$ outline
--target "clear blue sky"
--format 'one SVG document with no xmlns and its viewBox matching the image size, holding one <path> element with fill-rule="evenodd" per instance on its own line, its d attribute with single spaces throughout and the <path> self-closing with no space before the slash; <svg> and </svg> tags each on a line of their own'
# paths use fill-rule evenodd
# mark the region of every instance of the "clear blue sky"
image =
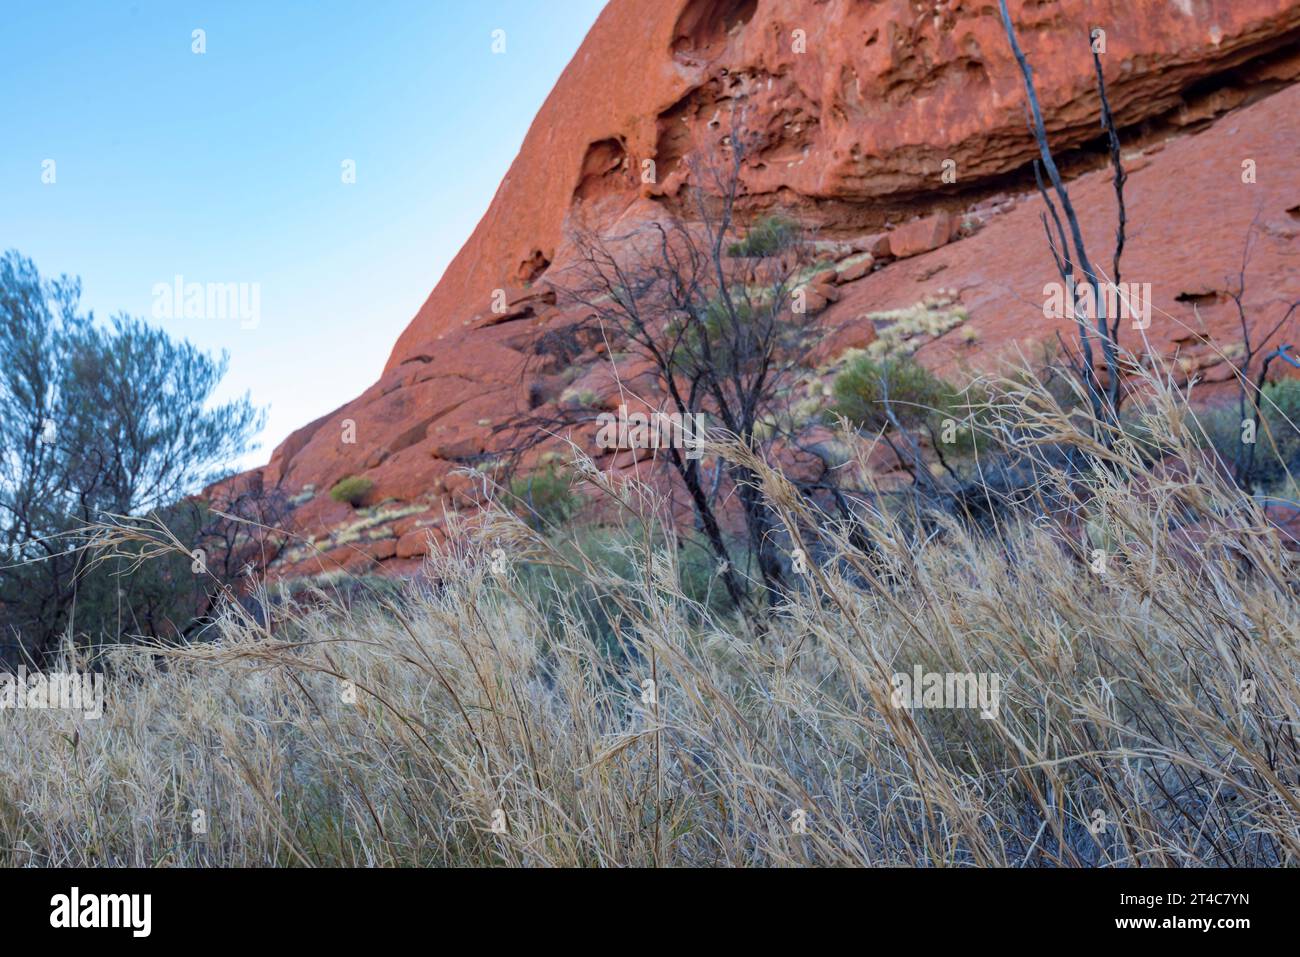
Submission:
<svg viewBox="0 0 1300 957">
<path fill-rule="evenodd" d="M 288 433 L 358 394 L 378 377 L 392 345 L 481 217 L 540 106 L 604 5 L 604 0 L 350 0 L 346 2 L 126 0 L 6 2 L 0 36 L 0 249 L 18 248 L 47 275 L 81 275 L 84 304 L 102 320 L 120 311 L 143 317 L 208 350 L 230 352 L 230 369 L 221 397 L 247 391 L 271 412 L 260 450 L 242 464 L 259 464 Z M 260 321 L 254 329 L 234 318 L 153 319 L 154 286 L 179 274 L 189 283 L 260 283 Z M 356 184 L 342 183 L 343 160 L 356 162 Z M 194 29 L 206 32 L 206 53 L 192 53 Z M 42 183 L 44 161 L 54 159 L 55 183 Z M 492 52 L 495 30 L 505 30 L 505 53 Z"/>
</svg>

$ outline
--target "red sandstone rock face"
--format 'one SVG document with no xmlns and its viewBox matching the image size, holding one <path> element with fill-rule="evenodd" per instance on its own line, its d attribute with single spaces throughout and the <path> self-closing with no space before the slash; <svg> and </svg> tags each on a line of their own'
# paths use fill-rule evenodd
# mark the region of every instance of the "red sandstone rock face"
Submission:
<svg viewBox="0 0 1300 957">
<path fill-rule="evenodd" d="M 738 109 L 762 142 L 743 174 L 745 211 L 781 208 L 838 245 L 837 264 L 809 286 L 809 304 L 833 332 L 819 351 L 865 346 L 877 336 L 871 313 L 909 306 L 942 288 L 969 313 L 974 341 L 948 334 L 920 348 L 921 360 L 942 366 L 978 365 L 1013 343 L 1048 339 L 1058 328 L 1042 318 L 1042 284 L 1056 279 L 1038 221 L 1042 206 L 1025 175 L 1036 149 L 1024 126 L 1024 90 L 993 2 L 798 0 L 612 0 L 551 94 L 484 218 L 396 344 L 381 380 L 346 406 L 298 431 L 276 450 L 262 478 L 303 495 L 295 520 L 318 540 L 297 571 L 333 561 L 350 569 L 413 567 L 445 509 L 473 507 L 476 481 L 454 470 L 494 451 L 493 425 L 523 407 L 588 398 L 605 408 L 620 397 L 609 363 L 597 364 L 603 344 L 540 345 L 565 325 L 553 289 L 573 256 L 566 232 L 577 223 L 623 231 L 676 209 L 687 175 L 684 159 L 725 136 Z M 1053 144 L 1070 178 L 1094 259 L 1109 267 L 1114 204 L 1092 154 L 1070 151 L 1097 138 L 1099 113 L 1087 36 L 1094 25 L 1106 30 L 1104 70 L 1128 156 L 1131 231 L 1122 278 L 1152 284 L 1156 311 L 1149 338 L 1210 378 L 1224 373 L 1214 353 L 1235 334 L 1225 278 L 1238 267 L 1248 225 L 1258 214 L 1259 236 L 1248 277 L 1247 306 L 1262 316 L 1297 290 L 1296 236 L 1300 226 L 1300 91 L 1290 85 L 1300 76 L 1300 0 L 1013 0 L 1009 6 L 1034 73 Z M 377 507 L 362 514 L 328 499 L 329 486 L 354 473 L 372 479 Z M 660 385 L 642 368 L 623 368 L 618 376 L 649 402 Z M 1255 159 L 1257 183 L 1241 183 L 1241 162 Z"/>
<path fill-rule="evenodd" d="M 1126 193 L 1130 233 L 1121 268 L 1121 281 L 1151 283 L 1152 314 L 1145 334 L 1122 321 L 1118 341 L 1137 353 L 1149 347 L 1176 359 L 1183 372 L 1209 382 L 1228 380 L 1231 374 L 1219 355 L 1241 341 L 1239 318 L 1227 292 L 1235 287 L 1252 220 L 1256 226 L 1246 277 L 1245 309 L 1253 324 L 1270 329 L 1300 295 L 1300 166 L 1295 152 L 1300 129 L 1300 86 L 1294 86 L 1225 118 L 1204 132 L 1159 143 L 1132 159 Z M 875 273 L 845 288 L 843 298 L 826 313 L 826 321 L 856 324 L 864 312 L 904 307 L 942 287 L 954 291 L 971 318 L 962 326 L 979 336 L 973 346 L 951 333 L 923 346 L 916 355 L 927 364 L 951 373 L 963 366 L 989 366 L 1018 348 L 1031 359 L 1035 343 L 1076 335 L 1072 324 L 1043 318 L 1044 284 L 1057 280 L 1040 222 L 1042 202 L 1028 195 L 1007 212 L 992 215 L 975 235 Z M 1069 186 L 1093 258 L 1109 276 L 1116 219 L 1109 169 L 1082 176 Z M 1272 173 L 1250 185 L 1242 182 L 1243 157 Z"/>
<path fill-rule="evenodd" d="M 523 270 L 562 251 L 565 221 L 575 209 L 603 198 L 629 202 L 637 193 L 643 161 L 654 161 L 657 184 L 644 189 L 650 196 L 671 193 L 680 183 L 682 156 L 709 139 L 742 97 L 752 116 L 750 125 L 766 132 L 767 147 L 745 177 L 751 196 L 770 202 L 829 202 L 819 213 L 834 224 L 868 224 L 884 209 L 907 209 L 917 198 L 936 191 L 944 159 L 954 159 L 959 182 L 987 179 L 1020 168 L 1035 155 L 1024 121 L 1024 94 L 994 3 L 893 1 L 868 3 L 818 2 L 813 0 L 613 0 L 544 105 L 487 214 L 393 350 L 388 369 L 432 348 L 468 314 L 487 310 L 493 290 L 509 285 Z M 1096 136 L 1099 113 L 1086 41 L 1093 24 L 1106 29 L 1108 78 L 1113 108 L 1127 126 L 1187 105 L 1179 94 L 1199 78 L 1218 74 L 1283 43 L 1300 24 L 1300 5 L 1292 0 L 1065 0 L 1045 3 L 1016 0 L 1010 4 L 1057 146 L 1073 145 Z M 804 31 L 805 53 L 795 53 L 796 29 Z"/>
</svg>

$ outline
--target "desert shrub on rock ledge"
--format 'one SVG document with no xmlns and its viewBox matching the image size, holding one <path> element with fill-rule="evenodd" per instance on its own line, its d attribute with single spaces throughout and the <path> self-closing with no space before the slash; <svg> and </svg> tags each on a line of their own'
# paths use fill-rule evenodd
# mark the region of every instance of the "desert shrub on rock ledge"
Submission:
<svg viewBox="0 0 1300 957">
<path fill-rule="evenodd" d="M 954 295 L 945 292 L 919 302 L 908 308 L 881 312 L 869 313 L 865 318 L 871 320 L 877 327 L 877 338 L 866 347 L 872 358 L 889 358 L 911 354 L 921 345 L 945 334 L 965 322 L 968 317 L 965 309 L 958 304 Z"/>
<path fill-rule="evenodd" d="M 760 258 L 775 255 L 798 240 L 799 236 L 799 227 L 794 221 L 780 215 L 774 215 L 759 220 L 746 234 L 744 238 L 728 245 L 727 252 L 729 256 L 745 258 Z"/>
<path fill-rule="evenodd" d="M 363 477 L 351 476 L 341 480 L 332 487 L 330 493 L 331 498 L 336 502 L 349 504 L 354 507 L 360 506 L 373 488 L 373 482 Z"/>
</svg>

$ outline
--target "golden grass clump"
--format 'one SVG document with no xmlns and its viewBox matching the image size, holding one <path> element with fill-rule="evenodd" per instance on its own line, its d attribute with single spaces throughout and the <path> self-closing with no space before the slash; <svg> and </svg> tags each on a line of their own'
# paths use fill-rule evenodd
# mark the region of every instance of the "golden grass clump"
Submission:
<svg viewBox="0 0 1300 957">
<path fill-rule="evenodd" d="M 0 711 L 0 865 L 23 865 L 1004 866 L 1285 865 L 1300 851 L 1300 762 L 1294 733 L 1300 709 L 1300 617 L 1294 561 L 1258 508 L 1194 451 L 1195 418 L 1180 395 L 1153 379 L 1143 410 L 1145 448 L 1156 443 L 1187 466 L 1164 470 L 1124 434 L 1099 441 L 1099 425 L 1063 408 L 1035 379 L 1015 376 L 990 387 L 991 432 L 1029 456 L 1055 442 L 1094 464 L 1068 473 L 1044 459 L 1040 490 L 1076 504 L 1063 514 L 1030 502 L 996 513 L 996 535 L 941 515 L 925 526 L 884 500 L 858 508 L 853 521 L 829 521 L 756 457 L 753 462 L 790 545 L 809 559 L 794 589 L 757 621 L 722 610 L 685 584 L 684 555 L 654 491 L 577 465 L 584 480 L 622 516 L 618 554 L 585 547 L 581 531 L 534 530 L 502 508 L 461 532 L 398 597 L 349 604 L 330 592 L 228 604 L 206 641 L 182 647 L 117 647 L 108 656 L 107 712 L 97 723 L 58 711 Z M 1000 675 L 1003 700 L 991 718 L 969 709 L 899 709 L 891 699 L 893 674 L 924 671 Z"/>
</svg>

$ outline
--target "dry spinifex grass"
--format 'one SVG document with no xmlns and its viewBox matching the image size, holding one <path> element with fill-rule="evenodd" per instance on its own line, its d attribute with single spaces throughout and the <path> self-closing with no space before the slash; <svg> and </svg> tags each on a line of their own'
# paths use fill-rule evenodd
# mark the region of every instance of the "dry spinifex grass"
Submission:
<svg viewBox="0 0 1300 957">
<path fill-rule="evenodd" d="M 431 562 L 429 581 L 372 605 L 344 605 L 322 590 L 311 601 L 265 602 L 264 617 L 229 606 L 211 642 L 183 648 L 113 650 L 107 716 L 95 723 L 57 712 L 0 713 L 0 863 L 11 865 L 303 864 L 412 865 L 1276 865 L 1294 861 L 1300 846 L 1300 768 L 1294 735 L 1300 700 L 1296 569 L 1258 509 L 1194 449 L 1195 418 L 1175 390 L 1152 378 L 1144 438 L 1184 462 L 1183 469 L 1152 467 L 1126 435 L 1109 445 L 1035 383 L 1018 377 L 998 384 L 989 429 L 1026 454 L 1062 444 L 1109 466 L 1066 474 L 1043 457 L 1042 485 L 1076 506 L 1073 526 L 1027 504 L 999 514 L 999 535 L 975 535 L 954 519 L 917 536 L 903 508 L 861 507 L 855 529 L 816 516 L 779 474 L 753 462 L 794 546 L 815 557 L 800 586 L 756 628 L 688 596 L 660 503 L 648 489 L 588 474 L 594 493 L 613 497 L 628 521 L 619 558 L 536 534 L 505 513 L 492 515 Z M 920 664 L 927 671 L 1002 675 L 1003 701 L 991 720 L 971 710 L 893 708 L 890 677 Z M 1089 568 L 1092 548 L 1107 552 L 1104 575 Z M 494 548 L 509 556 L 505 575 L 492 573 Z"/>
</svg>

